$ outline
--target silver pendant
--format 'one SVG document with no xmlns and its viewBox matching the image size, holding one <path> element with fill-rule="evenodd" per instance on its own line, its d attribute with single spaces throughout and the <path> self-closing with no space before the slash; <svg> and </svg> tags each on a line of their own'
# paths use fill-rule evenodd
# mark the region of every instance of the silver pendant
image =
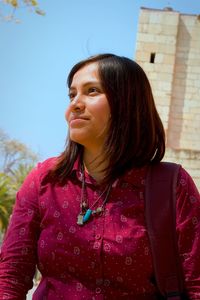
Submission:
<svg viewBox="0 0 200 300">
<path fill-rule="evenodd" d="M 84 215 L 80 214 L 79 214 L 77 218 L 77 224 L 79 225 L 83 225 L 84 223 L 83 224 L 83 219 Z"/>
<path fill-rule="evenodd" d="M 100 214 L 99 215 L 103 212 L 103 207 L 98 207 L 96 210 L 96 214 Z"/>
</svg>

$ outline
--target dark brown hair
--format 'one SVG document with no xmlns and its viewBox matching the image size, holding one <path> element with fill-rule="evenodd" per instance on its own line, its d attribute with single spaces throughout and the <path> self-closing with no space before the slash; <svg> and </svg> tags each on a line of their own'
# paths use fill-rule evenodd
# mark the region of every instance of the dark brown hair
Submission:
<svg viewBox="0 0 200 300">
<path fill-rule="evenodd" d="M 74 74 L 83 67 L 94 62 L 98 63 L 98 68 L 101 83 L 108 100 L 110 106 L 111 116 L 110 126 L 104 148 L 106 158 L 110 161 L 106 170 L 105 184 L 111 181 L 122 175 L 127 170 L 133 167 L 141 167 L 152 162 L 159 162 L 163 158 L 165 151 L 165 135 L 163 126 L 155 106 L 151 88 L 148 78 L 142 68 L 135 62 L 127 58 L 111 54 L 100 54 L 89 58 L 78 63 L 73 67 L 69 74 L 67 83 L 69 88 L 72 82 Z M 83 146 L 72 141 L 68 138 L 65 150 L 59 157 L 56 166 L 49 174 L 54 181 L 62 183 L 66 180 L 72 169 L 75 161 L 79 155 L 82 156 L 83 150 Z"/>
</svg>

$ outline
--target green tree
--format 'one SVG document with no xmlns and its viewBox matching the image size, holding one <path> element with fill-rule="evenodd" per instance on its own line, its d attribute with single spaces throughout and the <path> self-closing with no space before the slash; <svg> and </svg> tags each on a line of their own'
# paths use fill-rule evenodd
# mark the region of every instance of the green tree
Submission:
<svg viewBox="0 0 200 300">
<path fill-rule="evenodd" d="M 24 168 L 28 168 L 34 164 L 35 164 L 39 156 L 32 151 L 24 144 L 14 139 L 10 139 L 8 135 L 1 129 L 0 130 L 0 152 L 1 156 L 0 163 L 0 170 L 4 173 L 11 176 L 11 175 L 15 176 L 15 172 L 20 168 L 20 164 L 24 166 Z"/>
<path fill-rule="evenodd" d="M 10 191 L 9 180 L 10 180 L 8 176 L 7 177 L 4 173 L 0 173 L 0 231 L 3 232 L 6 230 L 9 220 L 10 215 L 12 210 L 12 207 L 14 202 L 14 198 L 12 192 Z"/>
<path fill-rule="evenodd" d="M 12 209 L 15 199 L 16 192 L 19 188 L 23 182 L 25 178 L 30 171 L 38 160 L 38 156 L 30 150 L 27 146 L 20 142 L 16 140 L 10 139 L 3 130 L 0 130 L 0 184 L 0 231 L 3 232 L 6 230 L 9 221 L 9 217 L 12 211 Z"/>
</svg>

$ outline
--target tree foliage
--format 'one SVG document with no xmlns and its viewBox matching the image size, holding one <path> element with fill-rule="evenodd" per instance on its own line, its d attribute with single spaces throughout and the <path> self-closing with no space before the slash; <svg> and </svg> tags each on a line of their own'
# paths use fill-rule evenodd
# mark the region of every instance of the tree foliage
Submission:
<svg viewBox="0 0 200 300">
<path fill-rule="evenodd" d="M 34 153 L 25 145 L 17 140 L 11 139 L 5 133 L 3 130 L 0 130 L 0 231 L 3 232 L 6 230 L 9 221 L 9 217 L 12 211 L 13 203 L 14 205 L 16 191 L 17 191 L 23 182 L 25 178 L 30 171 L 38 160 L 38 156 Z"/>
<path fill-rule="evenodd" d="M 14 175 L 15 170 L 19 168 L 19 165 L 23 164 L 24 166 L 28 166 L 31 164 L 35 163 L 37 160 L 38 156 L 34 153 L 24 144 L 15 139 L 11 139 L 6 135 L 4 131 L 0 129 L 0 153 L 1 155 L 0 168 L 5 174 L 9 175 L 13 174 Z"/>
<path fill-rule="evenodd" d="M 37 0 L 0 0 L 0 15 L 1 19 L 8 21 L 13 21 L 20 22 L 19 20 L 15 18 L 16 11 L 20 9 L 25 8 L 36 13 L 36 14 L 44 16 L 45 14 L 45 12 L 44 11 L 40 9 L 39 4 Z"/>
<path fill-rule="evenodd" d="M 7 226 L 9 221 L 9 217 L 11 213 L 14 200 L 14 198 L 13 191 L 11 191 L 10 186 L 10 178 L 3 173 L 0 173 L 0 231 L 4 231 L 5 230 Z"/>
</svg>

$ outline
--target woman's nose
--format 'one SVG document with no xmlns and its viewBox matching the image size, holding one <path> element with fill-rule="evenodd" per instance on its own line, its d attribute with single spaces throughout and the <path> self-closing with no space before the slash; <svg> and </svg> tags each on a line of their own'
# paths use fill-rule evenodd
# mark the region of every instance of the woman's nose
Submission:
<svg viewBox="0 0 200 300">
<path fill-rule="evenodd" d="M 85 104 L 82 96 L 80 95 L 76 95 L 72 101 L 71 102 L 71 107 L 72 111 L 84 110 L 83 109 L 85 108 Z"/>
</svg>

